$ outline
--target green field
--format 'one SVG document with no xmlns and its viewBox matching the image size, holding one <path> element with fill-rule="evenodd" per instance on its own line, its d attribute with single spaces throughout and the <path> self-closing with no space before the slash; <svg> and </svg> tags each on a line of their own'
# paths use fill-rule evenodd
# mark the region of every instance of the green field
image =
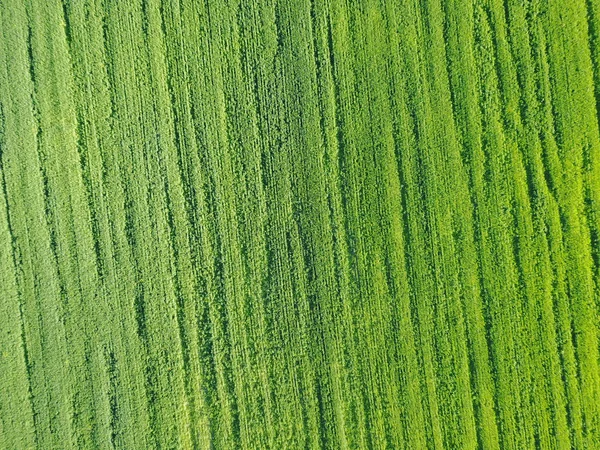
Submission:
<svg viewBox="0 0 600 450">
<path fill-rule="evenodd" d="M 600 0 L 0 0 L 0 450 L 141 449 L 600 449 Z"/>
</svg>

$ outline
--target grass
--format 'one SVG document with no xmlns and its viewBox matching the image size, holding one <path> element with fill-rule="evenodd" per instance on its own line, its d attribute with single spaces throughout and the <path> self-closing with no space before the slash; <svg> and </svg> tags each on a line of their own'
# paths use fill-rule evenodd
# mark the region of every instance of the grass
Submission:
<svg viewBox="0 0 600 450">
<path fill-rule="evenodd" d="M 600 449 L 600 4 L 595 0 L 364 0 L 232 0 L 0 0 L 0 449 L 384 448 Z"/>
</svg>

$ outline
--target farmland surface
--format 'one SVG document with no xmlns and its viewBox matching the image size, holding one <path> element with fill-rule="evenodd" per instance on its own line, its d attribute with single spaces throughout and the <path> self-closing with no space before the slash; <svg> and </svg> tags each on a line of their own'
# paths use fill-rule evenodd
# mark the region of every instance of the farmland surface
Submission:
<svg viewBox="0 0 600 450">
<path fill-rule="evenodd" d="M 600 0 L 0 0 L 0 450 L 140 449 L 600 449 Z"/>
</svg>

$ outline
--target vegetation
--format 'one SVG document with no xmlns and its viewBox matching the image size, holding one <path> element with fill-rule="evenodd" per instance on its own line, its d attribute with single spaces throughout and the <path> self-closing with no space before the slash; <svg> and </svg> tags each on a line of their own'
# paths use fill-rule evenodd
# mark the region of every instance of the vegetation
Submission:
<svg viewBox="0 0 600 450">
<path fill-rule="evenodd" d="M 600 449 L 600 2 L 594 0 L 41 0 L 0 0 L 0 449 L 224 449 L 379 448 Z"/>
</svg>

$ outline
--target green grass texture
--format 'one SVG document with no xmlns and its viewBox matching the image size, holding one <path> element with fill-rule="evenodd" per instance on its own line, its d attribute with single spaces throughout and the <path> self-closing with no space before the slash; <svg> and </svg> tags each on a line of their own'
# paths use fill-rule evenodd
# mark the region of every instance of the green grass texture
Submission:
<svg viewBox="0 0 600 450">
<path fill-rule="evenodd" d="M 600 0 L 0 0 L 0 450 L 311 449 L 600 449 Z"/>
</svg>

